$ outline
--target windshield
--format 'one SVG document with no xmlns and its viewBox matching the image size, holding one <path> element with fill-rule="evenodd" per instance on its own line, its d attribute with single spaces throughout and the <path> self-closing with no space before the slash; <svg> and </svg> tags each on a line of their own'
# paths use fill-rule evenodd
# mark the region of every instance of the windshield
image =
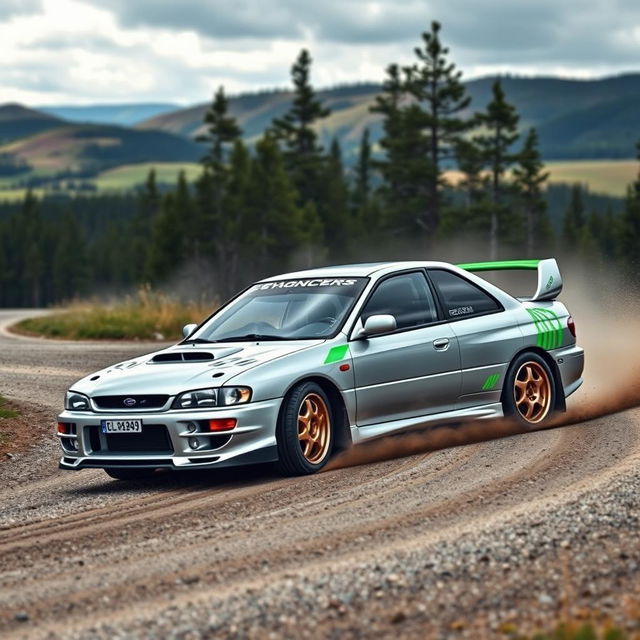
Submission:
<svg viewBox="0 0 640 640">
<path fill-rule="evenodd" d="M 328 337 L 337 332 L 354 302 L 366 286 L 367 278 L 344 278 L 322 279 L 311 279 L 281 280 L 254 285 L 238 298 L 215 314 L 206 324 L 191 337 L 189 341 L 212 342 L 243 340 L 261 340 L 320 339 Z"/>
</svg>

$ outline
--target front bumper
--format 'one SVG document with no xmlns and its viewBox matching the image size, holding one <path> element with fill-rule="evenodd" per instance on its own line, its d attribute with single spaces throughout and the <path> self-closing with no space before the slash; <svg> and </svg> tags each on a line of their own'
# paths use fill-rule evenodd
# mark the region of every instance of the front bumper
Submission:
<svg viewBox="0 0 640 640">
<path fill-rule="evenodd" d="M 70 470 L 85 468 L 171 468 L 175 469 L 223 467 L 277 460 L 275 430 L 282 398 L 270 400 L 231 407 L 221 407 L 214 410 L 142 412 L 80 412 L 66 411 L 58 416 L 58 422 L 69 426 L 65 434 L 58 434 L 63 452 L 59 468 Z M 143 449 L 146 445 L 136 433 L 118 435 L 117 439 L 101 434 L 100 423 L 104 420 L 142 419 L 144 438 L 150 438 L 148 450 Z M 214 433 L 202 431 L 190 432 L 186 426 L 190 423 L 201 423 L 218 418 L 234 418 L 238 421 L 234 430 Z M 195 437 L 199 441 L 196 448 L 190 441 Z"/>
</svg>

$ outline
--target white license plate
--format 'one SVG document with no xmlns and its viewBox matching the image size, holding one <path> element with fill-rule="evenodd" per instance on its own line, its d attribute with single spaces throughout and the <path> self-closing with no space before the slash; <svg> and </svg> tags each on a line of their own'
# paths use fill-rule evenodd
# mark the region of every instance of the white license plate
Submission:
<svg viewBox="0 0 640 640">
<path fill-rule="evenodd" d="M 112 433 L 138 433 L 142 432 L 142 420 L 135 419 L 133 420 L 101 420 L 101 428 L 102 432 L 107 434 Z"/>
</svg>

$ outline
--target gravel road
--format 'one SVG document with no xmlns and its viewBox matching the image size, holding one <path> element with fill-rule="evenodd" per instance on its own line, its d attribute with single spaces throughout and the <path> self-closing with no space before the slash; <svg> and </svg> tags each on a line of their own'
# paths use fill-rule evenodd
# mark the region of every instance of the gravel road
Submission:
<svg viewBox="0 0 640 640">
<path fill-rule="evenodd" d="M 613 619 L 632 629 L 640 619 L 640 546 L 637 539 L 640 514 L 640 413 L 635 408 L 612 416 L 595 408 L 586 422 L 437 450 L 427 438 L 423 447 L 411 445 L 412 455 L 385 460 L 380 446 L 359 458 L 357 466 L 339 467 L 309 478 L 280 479 L 269 467 L 159 475 L 152 483 L 133 485 L 112 481 L 101 471 L 64 472 L 57 469 L 58 446 L 53 436 L 0 466 L 0 638 L 322 638 L 406 637 L 427 638 L 493 638 L 516 628 L 524 632 L 547 627 L 565 615 Z M 154 349 L 156 345 L 57 342 L 11 336 L 0 328 L 0 394 L 34 408 L 35 416 L 53 421 L 66 386 L 89 371 Z M 589 378 L 572 403 L 594 402 L 595 378 Z M 0 326 L 6 326 L 29 313 L 2 311 Z M 616 360 L 616 371 L 631 360 L 627 341 L 625 355 Z"/>
</svg>

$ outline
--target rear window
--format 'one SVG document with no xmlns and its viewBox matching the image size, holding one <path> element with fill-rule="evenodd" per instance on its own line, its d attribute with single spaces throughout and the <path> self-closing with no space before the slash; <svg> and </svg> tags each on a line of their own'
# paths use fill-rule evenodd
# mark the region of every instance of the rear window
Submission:
<svg viewBox="0 0 640 640">
<path fill-rule="evenodd" d="M 452 320 L 495 312 L 503 309 L 496 300 L 473 283 L 451 272 L 443 270 L 430 270 L 429 274 L 440 295 L 444 308 L 446 318 Z"/>
</svg>

